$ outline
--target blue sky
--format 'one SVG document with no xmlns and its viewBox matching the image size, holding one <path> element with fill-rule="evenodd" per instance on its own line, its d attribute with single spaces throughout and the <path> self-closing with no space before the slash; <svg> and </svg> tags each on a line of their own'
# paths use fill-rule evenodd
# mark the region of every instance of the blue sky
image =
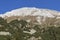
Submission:
<svg viewBox="0 0 60 40">
<path fill-rule="evenodd" d="M 0 0 L 0 13 L 4 13 L 11 10 L 23 7 L 34 7 L 41 8 L 45 8 L 55 10 L 60 11 L 60 0 Z"/>
</svg>

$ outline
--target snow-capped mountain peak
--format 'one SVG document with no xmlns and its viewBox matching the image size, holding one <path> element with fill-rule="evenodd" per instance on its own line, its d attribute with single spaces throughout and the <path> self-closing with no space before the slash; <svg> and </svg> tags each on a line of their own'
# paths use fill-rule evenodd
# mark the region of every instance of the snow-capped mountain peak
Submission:
<svg viewBox="0 0 60 40">
<path fill-rule="evenodd" d="M 6 17 L 15 16 L 25 16 L 29 15 L 34 16 L 39 16 L 50 17 L 54 17 L 54 15 L 59 15 L 60 13 L 60 12 L 52 10 L 46 9 L 41 9 L 33 7 L 23 7 L 25 8 L 21 8 L 10 11 L 3 14 L 0 14 L 0 17 L 3 17 L 8 16 Z"/>
</svg>

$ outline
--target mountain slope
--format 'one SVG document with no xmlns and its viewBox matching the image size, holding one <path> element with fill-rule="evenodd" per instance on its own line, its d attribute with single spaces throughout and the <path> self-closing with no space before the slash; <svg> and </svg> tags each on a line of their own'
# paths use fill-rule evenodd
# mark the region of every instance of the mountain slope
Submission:
<svg viewBox="0 0 60 40">
<path fill-rule="evenodd" d="M 60 12 L 57 11 L 54 11 L 54 10 L 49 10 L 49 9 L 40 9 L 40 8 L 35 8 L 35 7 L 23 7 L 23 8 L 19 8 L 19 9 L 17 9 L 7 12 L 3 14 L 0 14 L 0 17 L 4 18 L 4 19 L 7 19 L 8 22 L 9 22 L 15 19 L 18 19 L 18 20 L 23 19 L 28 21 L 31 21 L 31 22 L 36 22 L 36 21 L 41 24 L 41 21 L 45 21 L 47 18 L 56 18 L 56 19 L 60 19 Z M 52 19 L 51 19 L 52 20 Z M 54 20 L 54 19 L 53 20 Z"/>
<path fill-rule="evenodd" d="M 60 30 L 59 32 L 60 28 L 60 14 L 59 16 L 60 12 L 52 10 L 45 9 L 33 8 L 35 7 L 31 8 L 25 7 L 24 8 L 20 8 L 15 10 L 13 10 L 9 12 L 3 13 L 5 14 L 0 14 L 0 39 L 2 40 L 60 40 Z M 2 17 L 2 18 L 1 19 L 1 17 Z M 3 39 L 3 38 L 4 38 L 5 39 Z"/>
</svg>

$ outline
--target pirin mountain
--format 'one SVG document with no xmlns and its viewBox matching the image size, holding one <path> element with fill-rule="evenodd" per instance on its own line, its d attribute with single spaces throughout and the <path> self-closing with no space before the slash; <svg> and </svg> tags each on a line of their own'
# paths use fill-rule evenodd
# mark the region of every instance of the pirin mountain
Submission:
<svg viewBox="0 0 60 40">
<path fill-rule="evenodd" d="M 60 12 L 58 11 L 47 9 L 38 8 L 32 7 L 24 7 L 22 8 L 17 9 L 1 14 L 0 15 L 0 40 L 60 40 Z"/>
</svg>

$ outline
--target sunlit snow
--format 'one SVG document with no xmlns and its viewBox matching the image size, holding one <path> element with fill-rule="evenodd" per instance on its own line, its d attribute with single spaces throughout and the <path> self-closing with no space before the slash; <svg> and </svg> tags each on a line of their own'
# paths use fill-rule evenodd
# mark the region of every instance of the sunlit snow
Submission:
<svg viewBox="0 0 60 40">
<path fill-rule="evenodd" d="M 50 10 L 46 9 L 42 9 L 33 7 L 24 7 L 22 8 L 14 9 L 14 10 L 7 12 L 3 14 L 0 14 L 0 18 L 1 17 L 9 16 L 7 17 L 14 16 L 24 16 L 28 15 L 39 16 L 44 16 L 51 17 L 55 17 L 53 16 L 55 12 L 55 16 L 56 15 L 59 13 L 60 14 L 58 11 Z"/>
</svg>

